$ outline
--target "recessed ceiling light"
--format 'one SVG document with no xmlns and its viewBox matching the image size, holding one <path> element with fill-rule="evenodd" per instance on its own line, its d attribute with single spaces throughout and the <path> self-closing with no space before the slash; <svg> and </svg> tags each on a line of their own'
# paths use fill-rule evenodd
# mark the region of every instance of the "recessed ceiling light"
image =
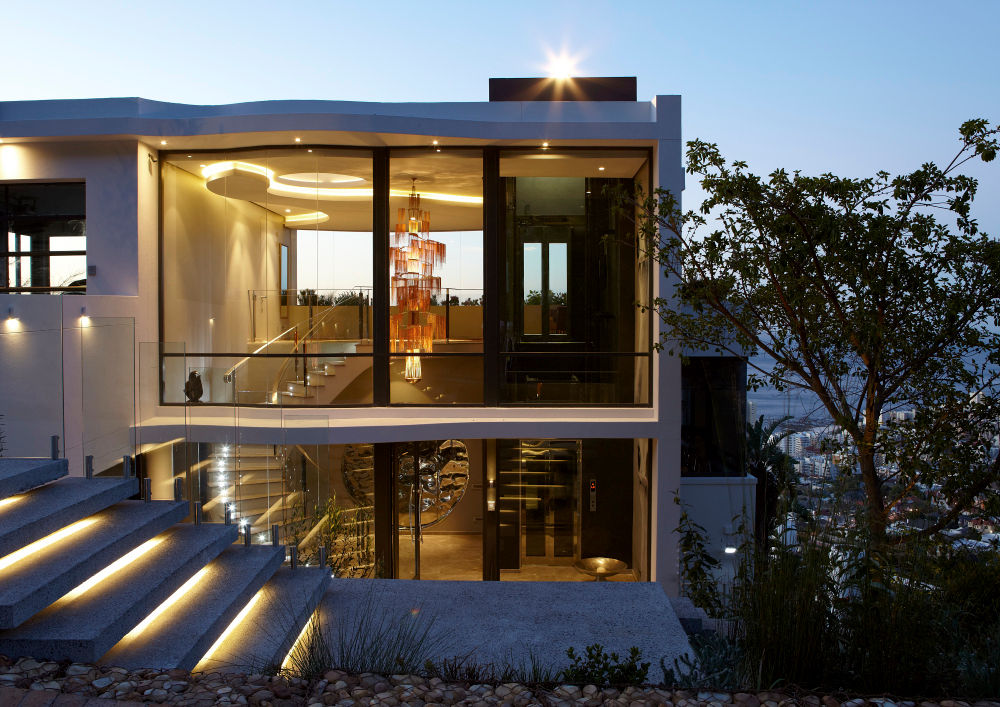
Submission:
<svg viewBox="0 0 1000 707">
<path fill-rule="evenodd" d="M 542 148 L 547 148 L 549 147 L 549 143 L 547 141 L 542 143 Z"/>
<path fill-rule="evenodd" d="M 166 145 L 167 143 L 167 141 L 165 140 L 161 140 L 160 143 L 162 145 Z"/>
<path fill-rule="evenodd" d="M 296 143 L 300 143 L 301 142 L 301 138 L 299 137 L 294 138 L 294 140 Z"/>
<path fill-rule="evenodd" d="M 205 164 L 201 164 L 200 167 L 200 168 L 204 169 L 206 166 Z"/>
<path fill-rule="evenodd" d="M 286 208 L 285 211 L 286 213 L 290 213 L 292 211 L 288 208 Z"/>
<path fill-rule="evenodd" d="M 439 144 L 439 142 L 438 140 L 434 140 L 433 139 L 432 144 L 435 145 L 435 146 Z"/>
<path fill-rule="evenodd" d="M 187 159 L 188 157 L 189 159 L 192 158 L 192 155 L 187 155 Z"/>
<path fill-rule="evenodd" d="M 308 149 L 307 151 L 308 153 L 312 153 L 313 151 L 312 149 Z"/>
<path fill-rule="evenodd" d="M 603 166 L 599 166 L 598 169 L 598 171 L 605 171 L 605 167 Z"/>
</svg>

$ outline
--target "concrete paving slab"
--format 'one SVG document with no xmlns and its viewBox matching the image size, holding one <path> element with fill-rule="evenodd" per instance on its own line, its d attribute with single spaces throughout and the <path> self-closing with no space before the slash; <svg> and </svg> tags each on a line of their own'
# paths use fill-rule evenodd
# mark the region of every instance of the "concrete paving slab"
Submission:
<svg viewBox="0 0 1000 707">
<path fill-rule="evenodd" d="M 151 548 L 77 597 L 76 589 L 18 627 L 0 632 L 0 653 L 13 656 L 27 655 L 42 659 L 93 662 L 99 658 L 200 569 L 219 555 L 238 538 L 236 525 L 208 524 L 179 524 L 152 539 Z"/>
<path fill-rule="evenodd" d="M 5 498 L 26 491 L 67 475 L 68 471 L 68 461 L 64 459 L 30 458 L 0 458 L 0 499 Z"/>
<path fill-rule="evenodd" d="M 24 549 L 29 553 L 12 564 L 2 566 L 16 557 L 15 552 L 0 559 L 0 628 L 14 628 L 129 551 L 184 518 L 188 510 L 187 502 L 157 501 L 146 503 L 142 501 L 124 501 L 77 522 L 39 541 L 54 540 L 50 545 L 39 548 L 34 544 Z"/>
<path fill-rule="evenodd" d="M 259 673 L 272 666 L 280 666 L 297 638 L 318 605 L 331 581 L 329 570 L 300 567 L 294 570 L 283 566 L 264 586 L 260 598 L 245 618 L 213 653 L 195 668 L 200 671 L 217 671 Z"/>
<path fill-rule="evenodd" d="M 469 655 L 477 662 L 501 665 L 508 659 L 527 662 L 530 654 L 558 671 L 570 665 L 565 652 L 572 645 L 580 654 L 587 645 L 600 643 L 605 649 L 626 657 L 631 646 L 639 646 L 644 661 L 650 662 L 649 681 L 655 684 L 663 679 L 659 658 L 669 667 L 677 656 L 690 653 L 689 641 L 661 587 L 655 583 L 601 582 L 485 582 L 333 579 L 320 608 L 331 619 L 328 629 L 335 636 L 338 622 L 351 627 L 357 614 L 369 600 L 402 621 L 421 616 L 432 619 L 434 631 L 443 637 L 447 650 L 438 659 Z"/>
<path fill-rule="evenodd" d="M 138 493 L 138 480 L 134 478 L 111 477 L 88 479 L 79 476 L 60 479 L 25 493 L 15 501 L 0 507 L 0 558 L 57 530 Z"/>
<path fill-rule="evenodd" d="M 175 603 L 156 618 L 140 633 L 127 635 L 99 660 L 100 664 L 120 667 L 132 670 L 146 668 L 192 670 L 236 616 L 275 573 L 285 559 L 285 546 L 231 546 L 204 569 L 205 574 Z"/>
</svg>

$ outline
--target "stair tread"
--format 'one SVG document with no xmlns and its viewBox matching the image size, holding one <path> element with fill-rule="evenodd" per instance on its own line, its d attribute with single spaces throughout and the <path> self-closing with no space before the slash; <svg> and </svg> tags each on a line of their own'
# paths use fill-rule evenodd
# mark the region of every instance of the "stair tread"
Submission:
<svg viewBox="0 0 1000 707">
<path fill-rule="evenodd" d="M 11 628 L 20 624 L 126 553 L 185 517 L 188 511 L 188 502 L 160 501 L 123 501 L 77 522 L 75 531 L 42 548 L 36 548 L 21 559 L 7 566 L 2 566 L 6 558 L 13 558 L 13 554 L 0 559 L 0 628 Z"/>
<path fill-rule="evenodd" d="M 0 558 L 57 530 L 138 493 L 138 480 L 134 478 L 101 477 L 90 479 L 79 477 L 66 477 L 27 492 L 16 501 L 4 507 L 0 505 Z"/>
<path fill-rule="evenodd" d="M 207 658 L 197 665 L 197 670 L 206 672 L 217 671 L 255 673 L 267 667 L 280 665 L 307 622 L 313 614 L 332 580 L 328 569 L 300 567 L 294 570 L 284 567 L 279 569 L 263 588 L 261 596 L 246 617 Z"/>
<path fill-rule="evenodd" d="M 128 634 L 100 659 L 99 663 L 130 669 L 150 668 L 191 670 L 250 600 L 277 571 L 285 557 L 285 546 L 253 546 L 249 548 L 237 545 L 228 548 L 205 567 L 199 580 L 177 601 L 159 615 L 140 634 Z"/>
<path fill-rule="evenodd" d="M 76 589 L 16 628 L 0 632 L 0 653 L 8 655 L 29 655 L 39 658 L 93 662 L 106 652 L 157 606 L 206 564 L 215 558 L 237 539 L 237 526 L 216 524 L 178 524 L 149 541 L 157 543 L 146 552 L 81 594 L 74 596 Z"/>
<path fill-rule="evenodd" d="M 40 486 L 68 474 L 68 461 L 64 459 L 26 458 L 0 458 L 0 498 L 5 498 Z"/>
</svg>

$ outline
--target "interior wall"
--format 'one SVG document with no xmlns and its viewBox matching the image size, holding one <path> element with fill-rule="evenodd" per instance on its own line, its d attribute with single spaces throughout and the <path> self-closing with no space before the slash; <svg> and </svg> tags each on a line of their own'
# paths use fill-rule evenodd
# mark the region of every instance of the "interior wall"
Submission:
<svg viewBox="0 0 1000 707">
<path fill-rule="evenodd" d="M 291 244 L 291 235 L 280 216 L 246 201 L 221 197 L 209 191 L 200 178 L 165 162 L 163 166 L 163 278 L 164 342 L 186 342 L 187 352 L 246 352 L 250 335 L 250 290 L 277 290 L 279 283 L 279 243 Z M 267 307 L 267 331 L 276 331 L 280 325 L 278 307 Z"/>
</svg>

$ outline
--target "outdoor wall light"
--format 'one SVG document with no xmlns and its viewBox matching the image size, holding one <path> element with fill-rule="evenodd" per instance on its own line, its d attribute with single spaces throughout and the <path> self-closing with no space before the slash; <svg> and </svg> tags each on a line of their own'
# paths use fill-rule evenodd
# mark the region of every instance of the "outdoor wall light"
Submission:
<svg viewBox="0 0 1000 707">
<path fill-rule="evenodd" d="M 737 550 L 737 548 L 733 546 L 726 546 L 724 549 L 724 553 L 728 555 L 736 554 Z"/>
<path fill-rule="evenodd" d="M 81 327 L 88 327 L 91 325 L 91 321 L 90 317 L 86 314 L 86 307 L 81 307 L 81 314 L 79 320 Z"/>
<path fill-rule="evenodd" d="M 13 308 L 11 306 L 8 310 L 8 315 L 5 322 L 6 329 L 9 331 L 19 331 L 21 327 L 20 321 L 14 314 Z"/>
</svg>

